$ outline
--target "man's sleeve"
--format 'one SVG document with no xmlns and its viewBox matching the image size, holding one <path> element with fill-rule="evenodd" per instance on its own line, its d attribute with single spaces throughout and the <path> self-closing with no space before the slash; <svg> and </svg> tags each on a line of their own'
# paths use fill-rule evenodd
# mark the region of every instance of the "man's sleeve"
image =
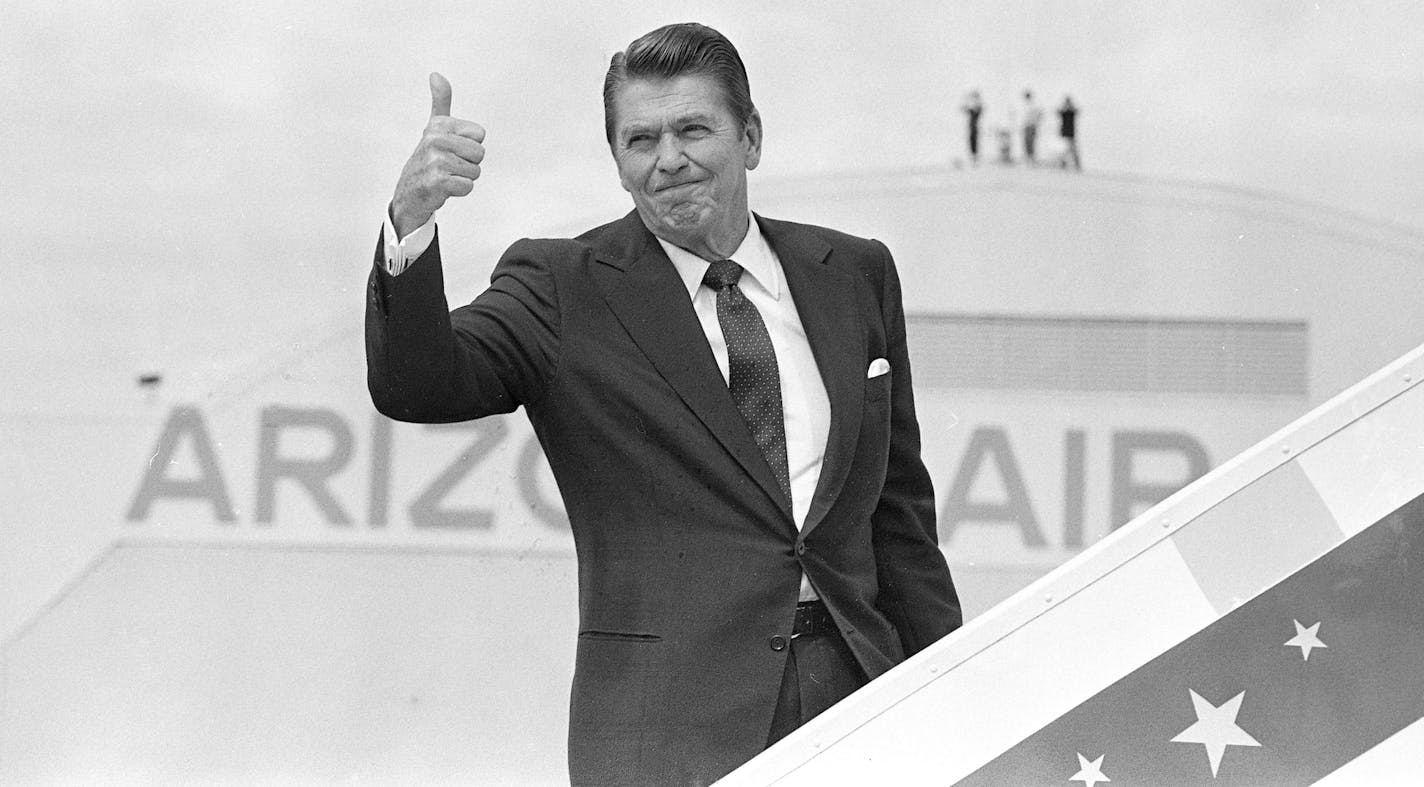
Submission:
<svg viewBox="0 0 1424 787">
<path fill-rule="evenodd" d="M 465 420 L 513 410 L 539 398 L 557 368 L 559 315 L 553 273 L 540 245 L 522 240 L 508 250 L 492 273 L 490 286 L 471 303 L 449 312 L 445 297 L 438 232 L 427 249 L 398 276 L 387 271 L 384 232 L 378 241 L 366 291 L 366 344 L 369 391 L 377 410 L 396 420 L 433 423 Z"/>
<path fill-rule="evenodd" d="M 915 411 L 900 284 L 889 250 L 877 242 L 884 255 L 884 277 L 881 293 L 881 313 L 885 326 L 891 372 L 891 433 L 886 482 L 872 522 L 873 542 L 879 575 L 879 608 L 898 629 L 907 656 L 912 655 L 962 625 L 962 611 L 946 561 L 938 545 L 934 494 L 929 474 L 922 460 L 920 434 Z"/>
<path fill-rule="evenodd" d="M 435 236 L 435 219 L 433 215 L 427 222 L 404 237 L 398 237 L 388 208 L 382 228 L 382 234 L 384 253 L 384 269 L 392 275 L 399 275 L 428 249 Z M 377 265 L 383 264 L 378 258 Z"/>
</svg>

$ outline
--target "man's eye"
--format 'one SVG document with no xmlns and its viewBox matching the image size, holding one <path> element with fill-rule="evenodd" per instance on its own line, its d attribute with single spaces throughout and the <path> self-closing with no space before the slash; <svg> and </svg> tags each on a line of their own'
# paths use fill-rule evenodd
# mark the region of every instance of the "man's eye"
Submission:
<svg viewBox="0 0 1424 787">
<path fill-rule="evenodd" d="M 710 133 L 710 130 L 707 126 L 699 124 L 693 124 L 688 126 L 684 127 L 683 132 L 685 136 L 698 137 L 704 136 Z"/>
</svg>

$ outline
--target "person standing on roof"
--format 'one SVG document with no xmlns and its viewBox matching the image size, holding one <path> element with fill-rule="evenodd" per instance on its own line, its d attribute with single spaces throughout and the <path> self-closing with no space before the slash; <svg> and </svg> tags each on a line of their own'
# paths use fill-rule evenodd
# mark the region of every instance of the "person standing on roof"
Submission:
<svg viewBox="0 0 1424 787">
<path fill-rule="evenodd" d="M 1026 164 L 1032 167 L 1036 162 L 1035 155 L 1037 131 L 1043 116 L 1042 109 L 1034 102 L 1031 90 L 1025 90 L 1023 95 L 1024 101 L 1024 114 L 1022 122 L 1022 132 L 1023 146 Z"/>
<path fill-rule="evenodd" d="M 1081 172 L 1082 167 L 1076 142 L 1076 115 L 1078 111 L 1070 96 L 1065 96 L 1063 103 L 1058 110 L 1060 121 L 1060 137 L 1064 140 L 1065 149 L 1059 164 L 1064 168 L 1068 168 L 1070 160 L 1072 168 Z"/>
<path fill-rule="evenodd" d="M 961 108 L 966 115 L 968 120 L 967 137 L 971 164 L 977 166 L 978 156 L 979 122 L 984 109 L 979 92 L 975 90 L 970 92 Z"/>
</svg>

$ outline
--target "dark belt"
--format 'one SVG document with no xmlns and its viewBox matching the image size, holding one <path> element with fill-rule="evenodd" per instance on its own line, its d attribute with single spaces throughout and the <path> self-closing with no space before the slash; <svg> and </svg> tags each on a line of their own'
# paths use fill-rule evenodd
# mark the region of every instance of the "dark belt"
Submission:
<svg viewBox="0 0 1424 787">
<path fill-rule="evenodd" d="M 798 603 L 791 637 L 815 636 L 838 632 L 836 626 L 825 604 L 819 600 L 812 600 Z"/>
</svg>

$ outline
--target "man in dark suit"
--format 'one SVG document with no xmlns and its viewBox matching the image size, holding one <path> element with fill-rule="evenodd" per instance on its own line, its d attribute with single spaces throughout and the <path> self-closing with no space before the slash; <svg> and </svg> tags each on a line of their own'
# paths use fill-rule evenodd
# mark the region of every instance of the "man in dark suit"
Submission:
<svg viewBox="0 0 1424 787">
<path fill-rule="evenodd" d="M 756 216 L 748 210 L 746 176 L 759 162 L 763 131 L 737 50 L 715 30 L 686 23 L 653 30 L 613 58 L 605 83 L 606 133 L 634 212 L 573 239 L 522 240 L 503 254 L 487 290 L 468 305 L 447 312 L 433 214 L 448 197 L 470 193 L 484 154 L 482 128 L 449 116 L 450 84 L 432 74 L 432 117 L 396 188 L 370 279 L 366 320 L 369 388 L 378 410 L 400 420 L 444 423 L 526 408 L 564 498 L 578 554 L 580 624 L 569 730 L 569 773 L 577 784 L 704 784 L 720 777 L 805 721 L 961 624 L 958 600 L 936 537 L 932 488 L 920 454 L 898 278 L 889 251 L 877 241 Z"/>
</svg>

